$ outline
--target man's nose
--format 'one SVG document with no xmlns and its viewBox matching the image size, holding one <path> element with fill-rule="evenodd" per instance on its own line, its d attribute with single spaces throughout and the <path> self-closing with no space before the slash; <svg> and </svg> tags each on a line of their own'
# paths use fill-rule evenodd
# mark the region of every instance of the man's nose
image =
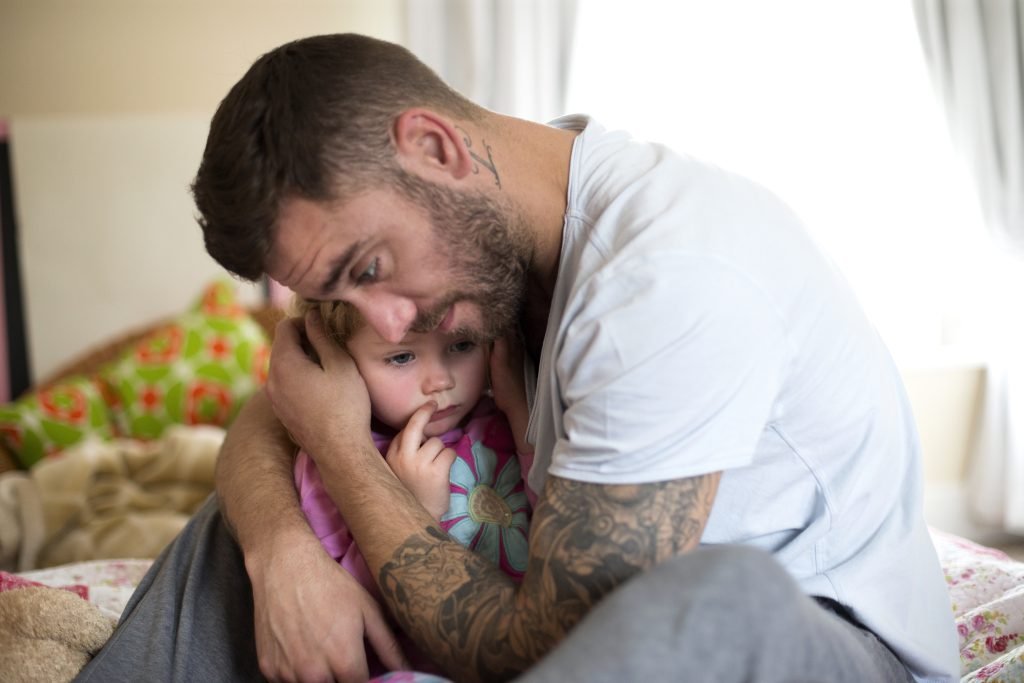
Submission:
<svg viewBox="0 0 1024 683">
<path fill-rule="evenodd" d="M 415 303 L 405 298 L 389 296 L 378 296 L 363 302 L 357 307 L 363 317 L 379 336 L 390 343 L 400 343 L 418 315 Z"/>
</svg>

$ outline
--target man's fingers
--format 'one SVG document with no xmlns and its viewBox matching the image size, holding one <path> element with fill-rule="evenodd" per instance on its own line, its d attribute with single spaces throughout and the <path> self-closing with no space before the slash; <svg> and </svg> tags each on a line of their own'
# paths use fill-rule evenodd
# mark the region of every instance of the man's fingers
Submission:
<svg viewBox="0 0 1024 683">
<path fill-rule="evenodd" d="M 286 317 L 279 321 L 275 327 L 275 331 L 274 344 L 280 338 L 288 337 L 297 338 L 304 322 L 297 318 Z"/>
<path fill-rule="evenodd" d="M 296 355 L 295 350 L 299 348 L 299 342 L 301 334 L 297 325 L 300 321 L 293 319 L 285 319 L 278 323 L 275 329 L 274 339 L 271 349 L 271 355 L 267 388 L 272 399 L 280 377 L 287 377 L 293 372 Z"/>
<path fill-rule="evenodd" d="M 310 362 L 320 365 L 318 354 L 309 344 L 304 329 L 304 320 L 295 318 L 288 318 L 279 322 L 276 327 L 271 352 L 270 373 L 290 373 L 302 367 L 307 367 Z"/>
<path fill-rule="evenodd" d="M 506 339 L 502 337 L 494 339 L 491 351 L 491 362 L 499 364 L 505 362 L 508 356 L 508 343 Z"/>
<path fill-rule="evenodd" d="M 366 658 L 361 652 L 357 658 L 346 657 L 352 653 L 340 649 L 328 652 L 330 675 L 326 680 L 336 681 L 338 683 L 365 683 L 369 677 L 369 670 Z"/>
<path fill-rule="evenodd" d="M 328 335 L 324 326 L 322 317 L 317 309 L 308 310 L 304 320 L 306 337 L 321 365 L 323 365 L 323 359 L 327 357 L 333 350 L 339 348 L 338 344 L 332 341 Z"/>
<path fill-rule="evenodd" d="M 365 615 L 364 626 L 364 635 L 369 644 L 387 670 L 391 671 L 398 670 L 410 670 L 411 666 L 404 654 L 397 640 L 378 608 Z"/>
<path fill-rule="evenodd" d="M 282 320 L 276 325 L 273 343 L 271 347 L 272 359 L 278 358 L 287 354 L 287 352 L 299 344 L 301 334 L 300 332 L 302 321 L 292 318 L 287 318 Z"/>
</svg>

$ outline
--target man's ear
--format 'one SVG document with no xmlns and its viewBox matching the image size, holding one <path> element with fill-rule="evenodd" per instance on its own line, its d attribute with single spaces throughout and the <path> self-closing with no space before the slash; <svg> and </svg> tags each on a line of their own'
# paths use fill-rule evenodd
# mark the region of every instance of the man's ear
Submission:
<svg viewBox="0 0 1024 683">
<path fill-rule="evenodd" d="M 473 163 L 463 134 L 450 119 L 429 109 L 421 108 L 412 108 L 401 113 L 395 120 L 391 131 L 400 166 L 406 171 L 427 179 L 442 181 L 446 179 L 461 179 L 471 172 Z"/>
</svg>

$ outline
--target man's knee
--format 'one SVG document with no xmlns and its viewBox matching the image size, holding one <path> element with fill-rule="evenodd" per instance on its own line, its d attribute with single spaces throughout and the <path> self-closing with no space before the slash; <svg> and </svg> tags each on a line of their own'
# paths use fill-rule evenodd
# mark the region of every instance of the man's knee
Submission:
<svg viewBox="0 0 1024 683">
<path fill-rule="evenodd" d="M 740 587 L 757 585 L 766 582 L 778 582 L 791 583 L 791 579 L 786 571 L 770 553 L 750 546 L 738 545 L 716 545 L 702 547 L 689 553 L 672 558 L 655 568 L 652 572 L 665 574 L 665 580 L 683 580 L 693 576 L 721 578 L 723 582 L 735 584 Z"/>
<path fill-rule="evenodd" d="M 705 547 L 671 559 L 654 568 L 644 580 L 647 596 L 635 598 L 654 600 L 671 596 L 708 607 L 724 608 L 741 620 L 751 611 L 760 612 L 765 609 L 792 603 L 802 593 L 795 582 L 770 553 L 748 546 L 734 545 L 721 545 Z"/>
</svg>

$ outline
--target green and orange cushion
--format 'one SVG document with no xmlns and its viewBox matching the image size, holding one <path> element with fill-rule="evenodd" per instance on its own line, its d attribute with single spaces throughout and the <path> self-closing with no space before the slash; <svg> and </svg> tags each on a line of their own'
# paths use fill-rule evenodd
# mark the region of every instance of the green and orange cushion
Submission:
<svg viewBox="0 0 1024 683">
<path fill-rule="evenodd" d="M 266 379 L 269 359 L 269 343 L 265 330 L 238 303 L 230 281 L 218 281 L 208 286 L 192 309 L 133 343 L 97 371 L 80 373 L 0 407 L 0 441 L 24 469 L 90 436 L 102 439 L 124 436 L 145 439 L 158 438 L 171 424 L 207 424 L 226 426 L 244 403 Z"/>
<path fill-rule="evenodd" d="M 263 329 L 237 302 L 230 282 L 216 282 L 208 288 L 192 309 L 145 338 L 118 360 L 103 369 L 99 378 L 109 386 L 111 412 L 120 435 L 150 440 L 158 437 L 172 424 L 227 426 L 245 402 L 265 381 L 269 357 L 269 342 Z"/>
<path fill-rule="evenodd" d="M 0 407 L 0 437 L 7 448 L 15 457 L 22 468 L 29 468 L 43 458 L 58 452 L 90 436 L 107 440 L 114 436 L 114 427 L 101 384 L 95 378 L 71 377 L 60 383 Z"/>
</svg>

